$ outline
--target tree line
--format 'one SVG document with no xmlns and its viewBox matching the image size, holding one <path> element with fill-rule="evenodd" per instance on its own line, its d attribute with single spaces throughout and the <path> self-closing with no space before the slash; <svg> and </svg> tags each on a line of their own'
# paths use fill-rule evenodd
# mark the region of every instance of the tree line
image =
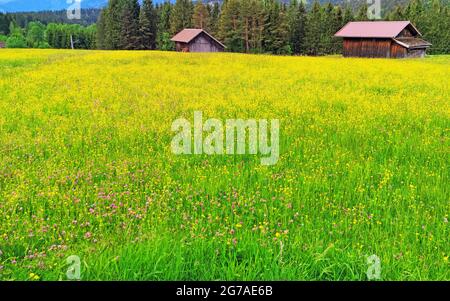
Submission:
<svg viewBox="0 0 450 301">
<path fill-rule="evenodd" d="M 32 21 L 27 23 L 26 27 L 22 28 L 13 20 L 10 20 L 10 23 L 6 32 L 1 30 L 0 35 L 0 42 L 4 42 L 7 48 L 46 48 L 69 49 L 73 47 L 75 49 L 96 49 L 96 25 L 84 26 L 77 24 L 66 24 L 50 23 L 45 25 L 39 21 Z"/>
<path fill-rule="evenodd" d="M 174 44 L 169 39 L 184 28 L 203 28 L 223 42 L 227 47 L 227 51 L 237 52 L 306 55 L 323 55 L 341 52 L 342 42 L 332 36 L 347 22 L 357 20 L 368 20 L 366 0 L 356 7 L 354 2 L 342 6 L 329 3 L 321 4 L 317 1 L 307 7 L 302 0 L 279 1 L 275 0 L 227 0 L 204 4 L 203 1 L 177 0 L 174 4 L 169 1 L 155 5 L 152 0 L 110 0 L 106 8 L 97 13 L 98 17 L 97 25 L 85 26 L 70 24 L 42 23 L 34 21 L 18 24 L 13 15 L 0 15 L 0 40 L 10 39 L 10 47 L 14 46 L 68 48 L 72 47 L 71 38 L 75 48 L 95 49 L 160 50 L 174 50 Z M 385 16 L 385 20 L 410 20 L 419 28 L 425 39 L 433 44 L 432 53 L 450 53 L 450 12 L 448 0 L 409 0 L 406 5 L 398 6 Z M 2 32 L 10 37 L 1 36 Z"/>
<path fill-rule="evenodd" d="M 144 0 L 141 7 L 138 0 L 110 0 L 108 6 L 101 12 L 98 23 L 97 46 L 102 49 L 154 49 L 169 50 L 174 48 L 169 38 L 184 28 L 202 28 L 218 38 L 226 45 L 228 51 L 254 53 L 323 55 L 341 52 L 342 42 L 332 36 L 347 22 L 355 20 L 368 20 L 368 5 L 364 3 L 355 10 L 350 5 L 340 6 L 329 3 L 322 5 L 317 1 L 307 8 L 302 0 L 291 0 L 288 4 L 275 0 L 224 0 L 223 3 L 205 4 L 201 1 L 178 0 L 173 4 L 168 1 L 159 5 L 154 5 L 152 0 Z M 435 46 L 434 53 L 448 53 L 450 12 L 445 0 L 434 0 L 428 1 L 412 0 L 405 6 L 399 6 L 384 19 L 390 20 L 407 19 L 418 25 L 426 39 L 430 40 Z"/>
</svg>

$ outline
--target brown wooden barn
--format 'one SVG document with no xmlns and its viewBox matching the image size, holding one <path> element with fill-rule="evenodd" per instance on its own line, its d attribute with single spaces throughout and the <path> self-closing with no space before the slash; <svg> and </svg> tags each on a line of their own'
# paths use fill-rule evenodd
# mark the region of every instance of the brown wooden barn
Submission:
<svg viewBox="0 0 450 301">
<path fill-rule="evenodd" d="M 411 58 L 424 57 L 427 49 L 432 45 L 421 38 L 421 34 L 410 21 L 370 21 L 368 22 L 350 22 L 334 35 L 343 38 L 343 53 L 344 57 L 358 57 L 381 58 Z"/>
<path fill-rule="evenodd" d="M 204 30 L 202 29 L 184 29 L 170 40 L 176 43 L 176 51 L 185 52 L 223 52 L 226 47 L 218 40 Z"/>
</svg>

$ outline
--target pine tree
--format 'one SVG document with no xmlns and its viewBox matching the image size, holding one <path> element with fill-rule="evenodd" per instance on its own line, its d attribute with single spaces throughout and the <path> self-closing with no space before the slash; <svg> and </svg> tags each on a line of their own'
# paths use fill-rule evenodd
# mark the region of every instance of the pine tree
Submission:
<svg viewBox="0 0 450 301">
<path fill-rule="evenodd" d="M 121 43 L 121 33 L 122 25 L 121 27 L 122 9 L 122 5 L 121 0 L 110 0 L 107 9 L 105 24 L 105 38 L 104 43 L 105 49 L 120 49 Z"/>
<path fill-rule="evenodd" d="M 208 27 L 210 34 L 215 35 L 219 34 L 218 33 L 219 24 L 220 12 L 220 6 L 218 2 L 216 2 L 212 5 L 208 5 L 210 18 L 209 19 L 209 23 Z"/>
<path fill-rule="evenodd" d="M 354 21 L 354 15 L 351 7 L 347 4 L 346 4 L 344 8 L 343 17 L 343 25 L 347 24 L 349 22 Z"/>
<path fill-rule="evenodd" d="M 322 8 L 317 0 L 315 1 L 311 10 L 308 15 L 307 27 L 305 37 L 305 42 L 306 54 L 311 55 L 317 55 L 321 54 L 322 48 L 320 38 L 322 27 L 321 23 L 322 17 Z"/>
<path fill-rule="evenodd" d="M 170 40 L 171 36 L 171 22 L 170 24 L 172 9 L 172 5 L 167 1 L 159 7 L 158 12 L 158 18 L 159 22 L 157 26 L 157 48 L 161 50 L 173 50 L 174 46 L 172 41 Z"/>
<path fill-rule="evenodd" d="M 344 14 L 341 8 L 341 6 L 336 6 L 334 9 L 333 14 L 332 25 L 332 29 L 331 31 L 333 36 L 332 40 L 332 44 L 331 53 L 335 53 L 334 54 L 343 52 L 342 51 L 342 43 L 340 39 L 334 38 L 334 34 L 337 32 L 345 25 L 344 20 Z"/>
<path fill-rule="evenodd" d="M 280 4 L 277 0 L 267 0 L 265 3 L 265 19 L 263 47 L 265 52 L 276 54 L 284 54 L 292 52 L 289 46 L 289 30 L 287 18 L 286 13 L 282 8 Z"/>
<path fill-rule="evenodd" d="M 299 29 L 298 25 L 299 19 L 299 14 L 300 14 L 298 1 L 296 0 L 291 0 L 288 8 L 287 19 L 288 17 L 289 33 L 289 38 L 290 46 L 294 54 L 299 54 L 300 45 L 299 40 L 299 35 L 298 31 Z"/>
<path fill-rule="evenodd" d="M 97 42 L 97 47 L 100 49 L 105 49 L 107 48 L 105 42 L 107 29 L 106 28 L 106 22 L 108 10 L 107 9 L 103 9 L 100 13 L 99 18 L 97 22 L 97 32 L 96 36 Z M 49 39 L 51 41 L 55 40 L 54 39 L 54 33 Z M 51 44 L 50 44 L 50 45 L 54 46 Z"/>
<path fill-rule="evenodd" d="M 250 52 L 257 53 L 262 52 L 262 46 L 264 23 L 264 10 L 262 4 L 260 0 L 248 0 L 241 2 L 241 18 L 242 34 L 242 38 L 244 45 L 244 51 L 248 53 Z"/>
<path fill-rule="evenodd" d="M 207 8 L 202 2 L 203 1 L 197 1 L 194 10 L 192 19 L 192 23 L 195 28 L 204 29 L 207 31 L 209 31 L 210 17 L 209 12 Z"/>
<path fill-rule="evenodd" d="M 363 2 L 363 4 L 359 7 L 358 12 L 356 18 L 357 21 L 367 21 L 369 20 L 368 13 L 369 8 L 367 2 Z"/>
<path fill-rule="evenodd" d="M 322 16 L 320 41 L 322 48 L 321 50 L 322 54 L 329 54 L 333 53 L 334 44 L 333 43 L 333 36 L 336 32 L 334 26 L 334 7 L 329 1 L 325 6 Z"/>
<path fill-rule="evenodd" d="M 139 49 L 150 50 L 156 49 L 157 29 L 158 18 L 156 10 L 153 4 L 152 0 L 144 0 L 142 6 L 140 10 L 139 19 L 139 34 L 140 41 Z"/>
<path fill-rule="evenodd" d="M 404 20 L 403 12 L 403 8 L 400 6 L 396 6 L 395 10 L 389 14 L 388 19 L 391 21 L 395 21 Z"/>
<path fill-rule="evenodd" d="M 171 34 L 175 34 L 182 30 L 186 28 L 192 28 L 193 4 L 191 0 L 176 0 L 173 10 L 171 14 Z"/>
<path fill-rule="evenodd" d="M 242 38 L 241 13 L 241 0 L 226 0 L 223 5 L 219 23 L 219 37 L 228 48 L 229 51 L 234 52 L 240 52 L 244 51 L 244 42 Z"/>
<path fill-rule="evenodd" d="M 307 13 L 305 5 L 303 1 L 301 1 L 299 5 L 299 11 L 297 27 L 296 31 L 297 31 L 298 54 L 304 54 L 305 52 L 305 47 L 306 29 L 308 20 L 307 19 Z"/>
<path fill-rule="evenodd" d="M 121 23 L 121 32 L 120 47 L 121 49 L 132 50 L 139 49 L 139 13 L 140 9 L 139 4 L 137 0 L 123 0 L 124 2 L 122 7 L 121 18 L 119 22 Z"/>
<path fill-rule="evenodd" d="M 249 45 L 250 47 L 249 51 L 253 53 L 259 53 L 263 52 L 263 37 L 265 24 L 264 23 L 264 8 L 263 3 L 259 0 L 249 0 L 250 7 L 248 11 L 250 15 Z"/>
</svg>

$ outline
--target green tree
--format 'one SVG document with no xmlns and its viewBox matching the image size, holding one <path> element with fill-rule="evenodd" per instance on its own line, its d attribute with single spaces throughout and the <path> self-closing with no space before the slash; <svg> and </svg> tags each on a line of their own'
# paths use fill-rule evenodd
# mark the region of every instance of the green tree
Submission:
<svg viewBox="0 0 450 301">
<path fill-rule="evenodd" d="M 263 47 L 265 52 L 276 54 L 287 54 L 291 52 L 289 45 L 289 27 L 285 10 L 283 10 L 280 4 L 277 0 L 267 0 L 265 3 L 265 15 L 264 34 Z"/>
<path fill-rule="evenodd" d="M 197 1 L 194 8 L 192 20 L 192 23 L 195 28 L 204 29 L 208 31 L 209 31 L 210 17 L 209 12 L 207 8 L 202 2 L 203 1 Z"/>
<path fill-rule="evenodd" d="M 10 33 L 9 28 L 10 23 L 12 20 L 10 16 L 11 15 L 0 13 L 0 34 L 7 35 Z"/>
<path fill-rule="evenodd" d="M 333 53 L 334 45 L 333 35 L 335 34 L 334 17 L 334 7 L 330 2 L 325 5 L 322 16 L 321 29 L 320 40 L 321 46 L 321 50 L 322 54 L 329 54 Z"/>
<path fill-rule="evenodd" d="M 159 17 L 158 19 L 159 21 L 157 27 L 157 48 L 161 50 L 174 50 L 174 44 L 171 40 L 171 22 L 170 24 L 172 9 L 172 5 L 167 1 L 159 7 L 158 13 Z"/>
<path fill-rule="evenodd" d="M 356 18 L 357 21 L 367 21 L 369 20 L 368 13 L 369 8 L 367 2 L 363 2 L 360 6 L 357 13 Z"/>
<path fill-rule="evenodd" d="M 354 16 L 352 8 L 347 4 L 344 6 L 343 19 L 343 25 L 347 24 L 349 22 L 354 21 Z"/>
<path fill-rule="evenodd" d="M 121 49 L 132 50 L 138 49 L 140 47 L 139 24 L 139 15 L 140 9 L 139 4 L 137 0 L 123 0 L 124 2 L 122 8 L 120 21 L 121 25 L 120 47 Z"/>
<path fill-rule="evenodd" d="M 227 47 L 228 50 L 232 52 L 244 52 L 244 42 L 242 37 L 241 14 L 241 1 L 237 0 L 227 0 L 223 4 L 219 22 L 219 37 Z"/>
<path fill-rule="evenodd" d="M 332 36 L 332 46 L 331 53 L 341 53 L 342 51 L 342 41 L 334 37 L 334 34 L 340 30 L 346 23 L 344 20 L 344 13 L 342 10 L 341 6 L 336 6 L 333 11 L 332 28 L 331 32 Z"/>
<path fill-rule="evenodd" d="M 101 49 L 107 49 L 106 40 L 107 30 L 106 26 L 107 14 L 107 9 L 103 9 L 100 13 L 97 23 L 97 33 L 96 37 L 97 41 L 96 43 L 98 48 Z M 48 38 L 51 40 L 53 39 Z"/>
<path fill-rule="evenodd" d="M 152 0 L 144 0 L 143 4 L 140 11 L 139 21 L 140 29 L 140 49 L 151 50 L 156 49 L 157 31 L 158 17 L 157 12 L 153 4 Z"/>
<path fill-rule="evenodd" d="M 121 18 L 122 20 L 122 4 L 120 0 L 110 0 L 105 12 L 104 15 L 106 17 L 105 24 L 106 31 L 105 32 L 105 38 L 104 43 L 105 49 L 120 49 L 121 45 L 123 44 L 121 39 L 122 31 Z"/>
<path fill-rule="evenodd" d="M 22 29 L 13 22 L 11 22 L 9 27 L 10 35 L 6 41 L 6 47 L 9 48 L 27 48 L 27 42 L 24 36 L 24 33 Z"/>
<path fill-rule="evenodd" d="M 182 30 L 186 28 L 192 28 L 193 4 L 191 0 L 177 0 L 173 8 L 172 12 L 170 16 L 171 30 L 171 34 L 175 34 Z"/>
<path fill-rule="evenodd" d="M 212 35 L 216 35 L 218 34 L 219 26 L 220 10 L 220 6 L 218 2 L 215 2 L 212 6 L 210 5 L 208 6 L 210 10 L 209 15 L 210 15 L 208 29 L 210 34 L 211 33 Z"/>
<path fill-rule="evenodd" d="M 46 28 L 42 23 L 38 22 L 30 22 L 29 24 L 28 22 L 26 33 L 27 31 L 26 37 L 27 43 L 29 47 L 34 48 L 46 48 L 45 34 L 45 30 Z"/>
<path fill-rule="evenodd" d="M 244 45 L 244 51 L 246 52 L 259 53 L 263 51 L 263 44 L 264 22 L 264 8 L 260 0 L 249 0 L 241 2 L 241 18 L 240 23 L 242 27 L 242 38 Z"/>
<path fill-rule="evenodd" d="M 315 1 L 311 10 L 308 15 L 307 22 L 307 27 L 305 35 L 305 50 L 306 54 L 311 55 L 318 55 L 322 53 L 322 49 L 321 40 L 320 41 L 322 26 L 321 21 L 323 12 L 319 2 Z"/>
</svg>

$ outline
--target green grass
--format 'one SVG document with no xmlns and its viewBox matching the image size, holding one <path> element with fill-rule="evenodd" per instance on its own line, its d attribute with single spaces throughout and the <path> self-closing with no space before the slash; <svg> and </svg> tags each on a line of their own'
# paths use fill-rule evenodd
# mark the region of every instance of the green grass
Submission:
<svg viewBox="0 0 450 301">
<path fill-rule="evenodd" d="M 156 52 L 123 52 L 36 50 L 1 50 L 0 59 L 0 280 L 67 280 L 67 256 L 76 255 L 81 259 L 82 280 L 367 280 L 367 256 L 375 254 L 381 259 L 382 280 L 449 280 L 449 133 L 450 117 L 449 56 L 429 57 L 423 60 L 401 60 L 283 57 L 229 54 L 187 54 Z M 171 122 L 182 116 L 192 120 L 194 110 L 203 111 L 205 118 L 278 118 L 281 123 L 279 163 L 274 166 L 261 166 L 258 156 L 176 156 L 171 153 Z"/>
</svg>

